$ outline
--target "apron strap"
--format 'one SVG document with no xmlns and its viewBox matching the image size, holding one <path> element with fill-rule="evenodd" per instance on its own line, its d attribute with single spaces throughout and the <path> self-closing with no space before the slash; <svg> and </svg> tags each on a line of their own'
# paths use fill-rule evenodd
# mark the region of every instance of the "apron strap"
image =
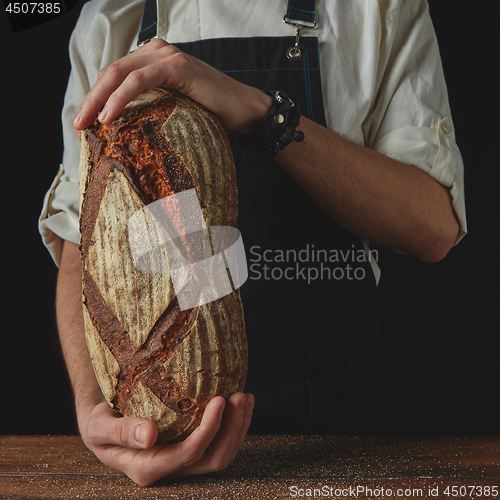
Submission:
<svg viewBox="0 0 500 500">
<path fill-rule="evenodd" d="M 293 26 L 296 28 L 295 40 L 295 44 L 286 50 L 286 56 L 288 59 L 297 61 L 302 58 L 302 52 L 299 46 L 301 28 L 312 29 L 316 28 L 315 13 L 315 6 L 316 0 L 288 0 L 288 5 L 287 12 L 284 17 L 284 22 Z"/>
<path fill-rule="evenodd" d="M 316 0 L 289 0 L 286 14 L 284 18 L 285 22 L 292 24 L 295 24 L 310 28 L 314 28 L 316 26 L 315 17 L 315 8 Z"/>
<path fill-rule="evenodd" d="M 285 22 L 292 24 L 300 25 L 306 27 L 316 27 L 315 16 L 315 8 L 316 0 L 289 0 L 288 3 L 287 11 L 284 17 Z M 146 0 L 142 22 L 137 42 L 137 46 L 141 46 L 157 36 L 157 9 L 156 0 Z"/>
<path fill-rule="evenodd" d="M 143 16 L 142 22 L 141 29 L 138 36 L 137 45 L 138 47 L 148 42 L 153 39 L 157 37 L 157 7 L 156 0 L 146 0 Z"/>
</svg>

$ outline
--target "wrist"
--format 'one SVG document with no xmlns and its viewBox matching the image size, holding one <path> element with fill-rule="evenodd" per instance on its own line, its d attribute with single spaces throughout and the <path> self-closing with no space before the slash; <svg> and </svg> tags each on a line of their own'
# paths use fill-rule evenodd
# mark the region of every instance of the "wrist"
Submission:
<svg viewBox="0 0 500 500">
<path fill-rule="evenodd" d="M 235 131 L 244 134 L 250 134 L 255 124 L 263 120 L 269 111 L 273 103 L 273 98 L 261 90 L 256 88 L 251 88 L 251 90 L 245 94 L 245 103 L 246 109 L 245 120 L 235 128 Z"/>
<path fill-rule="evenodd" d="M 84 389 L 81 387 L 79 391 L 75 391 L 75 408 L 78 425 L 81 433 L 85 433 L 87 425 L 92 413 L 97 406 L 102 403 L 108 404 L 105 399 L 99 386 L 96 383 L 97 387 L 88 387 Z"/>
<path fill-rule="evenodd" d="M 251 132 L 246 134 L 240 134 L 239 137 L 240 142 L 263 158 L 274 156 L 294 141 L 301 142 L 305 139 L 305 134 L 300 130 L 296 130 L 300 123 L 301 113 L 298 104 L 291 99 L 285 92 L 278 90 L 267 90 L 263 92 L 272 99 L 271 105 L 263 119 L 253 124 Z"/>
</svg>

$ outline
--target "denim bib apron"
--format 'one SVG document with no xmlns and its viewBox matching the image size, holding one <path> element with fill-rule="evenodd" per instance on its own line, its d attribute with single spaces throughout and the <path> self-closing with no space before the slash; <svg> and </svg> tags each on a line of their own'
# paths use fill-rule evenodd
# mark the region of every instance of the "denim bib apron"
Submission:
<svg viewBox="0 0 500 500">
<path fill-rule="evenodd" d="M 264 160 L 240 144 L 236 133 L 227 131 L 237 171 L 239 198 L 239 224 L 247 259 L 249 277 L 240 290 L 243 303 L 249 348 L 249 370 L 245 391 L 255 394 L 256 403 L 250 432 L 260 434 L 322 434 L 363 432 L 364 426 L 356 424 L 365 419 L 367 410 L 375 410 L 370 398 L 375 398 L 377 387 L 375 368 L 378 362 L 376 333 L 377 316 L 375 298 L 376 287 L 372 269 L 359 238 L 346 230 L 322 210 L 300 186 L 271 158 Z M 320 78 L 318 38 L 312 36 L 290 37 L 222 38 L 175 44 L 184 52 L 200 59 L 237 80 L 257 88 L 283 90 L 299 104 L 303 115 L 323 125 L 325 121 Z M 314 9 L 293 7 L 302 1 L 290 2 L 286 15 L 290 17 L 297 13 L 305 23 L 314 21 Z M 300 48 L 300 58 L 289 59 L 286 54 L 291 47 Z M 314 0 L 307 2 L 314 7 Z"/>
</svg>

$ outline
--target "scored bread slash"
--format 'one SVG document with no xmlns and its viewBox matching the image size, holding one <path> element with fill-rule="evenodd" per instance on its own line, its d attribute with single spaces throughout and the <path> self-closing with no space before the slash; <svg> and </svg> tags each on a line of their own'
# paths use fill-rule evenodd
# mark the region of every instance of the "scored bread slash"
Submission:
<svg viewBox="0 0 500 500">
<path fill-rule="evenodd" d="M 181 192 L 195 190 L 205 225 L 237 227 L 237 194 L 236 173 L 227 137 L 216 117 L 203 107 L 179 92 L 158 87 L 142 94 L 127 106 L 118 119 L 105 126 L 96 121 L 81 134 L 80 183 L 80 245 L 83 272 L 83 308 L 87 343 L 96 376 L 106 400 L 119 415 L 150 419 L 158 425 L 160 442 L 172 442 L 184 439 L 198 426 L 207 404 L 216 395 L 227 397 L 244 388 L 247 370 L 247 345 L 242 304 L 238 289 L 214 301 L 182 310 L 172 282 L 167 253 L 162 246 L 153 256 L 162 261 L 149 271 L 137 268 L 130 245 L 128 221 L 150 205 Z M 200 251 L 193 239 L 182 237 L 175 240 L 179 252 L 188 259 Z M 190 220 L 180 207 L 170 222 L 181 235 Z M 200 292 L 200 281 L 186 279 L 183 294 L 196 297 Z"/>
</svg>

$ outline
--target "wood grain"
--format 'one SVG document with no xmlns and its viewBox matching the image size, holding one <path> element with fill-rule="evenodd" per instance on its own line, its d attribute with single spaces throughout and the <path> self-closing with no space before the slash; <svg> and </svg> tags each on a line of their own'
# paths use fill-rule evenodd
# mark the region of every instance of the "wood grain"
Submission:
<svg viewBox="0 0 500 500">
<path fill-rule="evenodd" d="M 395 493 L 397 489 L 412 489 L 412 494 L 398 498 L 428 498 L 451 499 L 443 493 L 446 487 L 500 486 L 500 437 L 425 437 L 289 436 L 248 436 L 235 461 L 224 471 L 170 482 L 163 480 L 148 488 L 139 488 L 123 475 L 104 466 L 86 448 L 78 436 L 2 436 L 0 440 L 0 499 L 78 499 L 97 498 L 126 500 L 131 499 L 166 499 L 171 498 L 194 499 L 280 499 L 291 498 L 291 488 L 314 489 L 323 488 L 344 489 L 362 487 L 391 489 Z M 376 498 L 365 493 L 357 496 L 343 496 L 336 498 Z M 492 496 L 466 495 L 458 498 L 499 498 Z M 429 495 L 429 491 L 437 488 L 438 496 Z"/>
</svg>

